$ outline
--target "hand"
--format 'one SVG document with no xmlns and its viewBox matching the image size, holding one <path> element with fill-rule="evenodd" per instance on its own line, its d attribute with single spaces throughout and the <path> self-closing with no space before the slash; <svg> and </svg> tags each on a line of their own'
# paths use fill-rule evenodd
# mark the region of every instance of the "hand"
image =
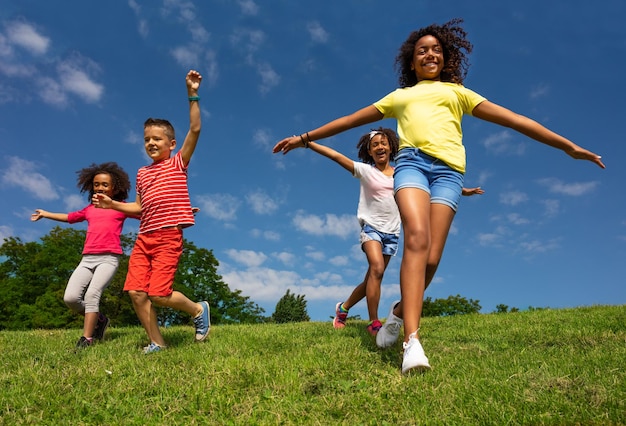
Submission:
<svg viewBox="0 0 626 426">
<path fill-rule="evenodd" d="M 102 193 L 95 193 L 92 197 L 92 204 L 97 208 L 111 208 L 113 200 L 108 196 Z"/>
<path fill-rule="evenodd" d="M 187 75 L 186 78 L 186 83 L 188 90 L 189 93 L 195 92 L 199 89 L 202 78 L 202 77 L 199 72 L 198 72 L 194 70 L 190 70 Z"/>
<path fill-rule="evenodd" d="M 481 189 L 481 187 L 476 187 L 474 188 L 462 188 L 462 195 L 465 196 L 480 195 L 484 193 L 484 190 Z"/>
<path fill-rule="evenodd" d="M 596 164 L 604 170 L 605 166 L 601 160 L 601 156 L 598 155 L 592 152 L 578 146 L 574 146 L 576 147 L 571 150 L 565 152 L 575 159 L 579 159 L 586 160 L 590 161 Z"/>
<path fill-rule="evenodd" d="M 46 211 L 41 209 L 36 209 L 34 213 L 31 216 L 31 221 L 37 221 L 45 216 Z"/>
<path fill-rule="evenodd" d="M 277 153 L 282 151 L 284 155 L 291 150 L 296 148 L 305 147 L 301 137 L 295 135 L 284 139 L 278 142 L 274 147 L 272 151 L 273 153 Z"/>
</svg>

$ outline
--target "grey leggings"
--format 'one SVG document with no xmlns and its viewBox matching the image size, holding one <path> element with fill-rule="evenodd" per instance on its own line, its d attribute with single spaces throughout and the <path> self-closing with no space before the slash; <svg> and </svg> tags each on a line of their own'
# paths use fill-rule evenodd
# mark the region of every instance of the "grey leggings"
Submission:
<svg viewBox="0 0 626 426">
<path fill-rule="evenodd" d="M 76 312 L 81 314 L 99 312 L 99 304 L 102 293 L 110 283 L 116 272 L 119 264 L 119 256 L 114 254 L 100 254 L 96 255 L 83 255 L 81 261 L 72 274 L 67 285 L 64 296 L 64 301 L 69 308 Z"/>
</svg>

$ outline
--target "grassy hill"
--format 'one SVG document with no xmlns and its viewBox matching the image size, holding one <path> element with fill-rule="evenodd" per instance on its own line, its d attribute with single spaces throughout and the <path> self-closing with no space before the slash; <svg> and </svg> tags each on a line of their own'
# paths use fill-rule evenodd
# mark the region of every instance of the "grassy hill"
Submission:
<svg viewBox="0 0 626 426">
<path fill-rule="evenodd" d="M 365 330 L 365 322 L 351 322 L 344 330 L 334 331 L 330 322 L 214 326 L 206 343 L 194 344 L 192 327 L 173 327 L 163 330 L 170 347 L 165 351 L 144 356 L 140 348 L 147 344 L 142 328 L 110 328 L 105 342 L 76 353 L 72 350 L 81 330 L 38 330 L 23 332 L 0 332 L 0 424 L 87 425 L 220 425 L 224 424 L 399 425 L 506 425 L 529 424 L 564 425 L 626 425 L 626 306 L 598 306 L 573 309 L 528 311 L 514 313 L 425 318 L 422 323 L 422 342 L 434 370 L 424 374 L 400 376 L 401 344 L 381 352 Z"/>
</svg>

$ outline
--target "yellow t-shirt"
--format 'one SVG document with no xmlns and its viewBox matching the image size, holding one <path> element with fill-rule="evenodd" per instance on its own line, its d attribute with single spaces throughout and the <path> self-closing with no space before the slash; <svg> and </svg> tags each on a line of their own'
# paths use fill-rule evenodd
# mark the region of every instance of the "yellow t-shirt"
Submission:
<svg viewBox="0 0 626 426">
<path fill-rule="evenodd" d="M 465 173 L 466 162 L 465 149 L 462 142 L 462 133 L 461 122 L 464 114 L 470 115 L 475 107 L 487 99 L 460 84 L 425 80 L 411 87 L 398 89 L 392 92 L 373 104 L 386 118 L 395 118 L 397 122 L 398 133 L 400 140 L 400 148 L 413 147 L 441 160 L 457 171 Z"/>
</svg>

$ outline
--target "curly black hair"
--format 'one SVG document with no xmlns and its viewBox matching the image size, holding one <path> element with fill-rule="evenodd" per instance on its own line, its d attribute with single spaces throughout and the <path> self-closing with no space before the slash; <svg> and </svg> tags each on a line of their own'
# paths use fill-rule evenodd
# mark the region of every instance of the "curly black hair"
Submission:
<svg viewBox="0 0 626 426">
<path fill-rule="evenodd" d="M 394 130 L 387 128 L 380 127 L 372 130 L 360 138 L 356 146 L 358 150 L 358 156 L 364 163 L 375 164 L 373 157 L 369 154 L 369 145 L 371 138 L 371 132 L 383 134 L 386 138 L 389 144 L 391 150 L 390 155 L 390 160 L 394 160 L 399 148 L 399 138 Z"/>
<path fill-rule="evenodd" d="M 395 60 L 395 66 L 398 72 L 398 79 L 400 87 L 404 88 L 413 86 L 418 83 L 415 71 L 411 69 L 415 45 L 419 39 L 427 35 L 432 35 L 440 42 L 443 51 L 444 65 L 440 75 L 441 81 L 462 84 L 468 72 L 469 62 L 467 55 L 471 53 L 473 46 L 466 38 L 467 33 L 461 26 L 463 19 L 455 18 L 442 25 L 434 24 L 411 33 L 401 46 Z"/>
<path fill-rule="evenodd" d="M 88 192 L 89 196 L 88 199 L 90 202 L 94 194 L 93 187 L 93 180 L 97 174 L 107 174 L 111 176 L 114 191 L 112 199 L 118 201 L 122 201 L 127 200 L 131 184 L 128 175 L 116 162 L 108 162 L 99 164 L 92 163 L 89 167 L 84 168 L 76 172 L 78 176 L 77 185 L 81 193 Z"/>
</svg>

